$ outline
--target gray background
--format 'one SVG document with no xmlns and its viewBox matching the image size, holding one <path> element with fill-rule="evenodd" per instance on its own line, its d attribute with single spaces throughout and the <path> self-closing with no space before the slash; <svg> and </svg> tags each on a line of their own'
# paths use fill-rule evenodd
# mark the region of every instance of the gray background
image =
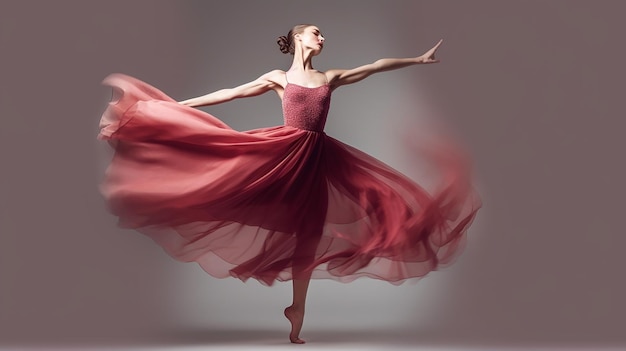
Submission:
<svg viewBox="0 0 626 351">
<path fill-rule="evenodd" d="M 290 301 L 290 283 L 267 288 L 257 283 L 211 279 L 197 265 L 174 262 L 145 236 L 116 228 L 96 189 L 111 150 L 95 139 L 99 117 L 111 93 L 98 83 L 109 73 L 123 72 L 147 81 L 179 100 L 249 81 L 274 68 L 288 69 L 291 57 L 280 54 L 274 41 L 296 23 L 316 23 L 327 38 L 324 53 L 314 61 L 316 69 L 348 68 L 381 58 L 419 55 L 442 37 L 445 41 L 438 54 L 443 63 L 381 74 L 335 92 L 326 132 L 403 170 L 409 168 L 396 142 L 399 128 L 409 119 L 431 118 L 447 122 L 475 160 L 477 183 L 485 204 L 469 234 L 468 248 L 454 266 L 432 274 L 417 283 L 399 286 L 363 279 L 350 284 L 322 281 L 312 282 L 303 336 L 320 347 L 347 347 L 358 341 L 384 347 L 438 344 L 451 347 L 514 346 L 626 346 L 626 295 L 623 216 L 626 178 L 623 106 L 625 49 L 623 43 L 625 3 L 617 1 L 315 1 L 154 1 L 0 1 L 0 152 L 2 163 L 0 192 L 0 345 L 176 345 L 229 346 L 280 344 L 286 340 L 287 325 L 281 311 Z M 279 99 L 270 94 L 204 109 L 240 130 L 282 123 Z"/>
</svg>

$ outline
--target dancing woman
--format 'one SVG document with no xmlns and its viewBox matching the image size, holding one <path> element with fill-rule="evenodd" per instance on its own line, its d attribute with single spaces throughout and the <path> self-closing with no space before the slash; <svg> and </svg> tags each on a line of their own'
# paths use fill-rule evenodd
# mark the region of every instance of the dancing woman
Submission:
<svg viewBox="0 0 626 351">
<path fill-rule="evenodd" d="M 281 51 L 293 55 L 292 66 L 286 71 L 274 70 L 249 83 L 179 102 L 140 80 L 120 74 L 108 76 L 103 83 L 113 87 L 115 96 L 102 116 L 100 138 L 110 141 L 116 152 L 101 187 L 111 211 L 118 216 L 120 226 L 135 229 L 151 237 L 176 259 L 187 262 L 194 261 L 214 277 L 254 278 L 269 286 L 276 281 L 293 280 L 293 302 L 284 312 L 291 325 L 289 338 L 292 343 L 304 343 L 300 336 L 310 278 L 329 278 L 341 281 L 350 281 L 363 276 L 384 280 L 397 284 L 411 278 L 421 277 L 451 260 L 463 241 L 464 236 L 481 203 L 470 185 L 462 162 L 447 162 L 440 173 L 440 186 L 430 192 L 385 164 L 323 133 L 332 92 L 339 87 L 360 81 L 374 73 L 420 64 L 437 63 L 435 55 L 441 41 L 422 55 L 414 58 L 384 59 L 352 69 L 320 71 L 313 69 L 312 59 L 322 52 L 325 39 L 316 25 L 297 25 L 278 41 Z M 241 132 L 234 130 L 213 116 L 192 107 L 218 104 L 238 98 L 256 96 L 271 91 L 275 91 L 282 101 L 284 125 Z"/>
</svg>

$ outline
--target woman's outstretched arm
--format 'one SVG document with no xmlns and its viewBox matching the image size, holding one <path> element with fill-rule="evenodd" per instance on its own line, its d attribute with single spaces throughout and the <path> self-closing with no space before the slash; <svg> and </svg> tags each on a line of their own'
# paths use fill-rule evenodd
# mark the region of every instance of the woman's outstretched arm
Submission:
<svg viewBox="0 0 626 351">
<path fill-rule="evenodd" d="M 418 64 L 427 64 L 440 62 L 435 57 L 435 53 L 442 42 L 441 39 L 436 45 L 422 55 L 417 57 L 409 58 L 390 58 L 380 59 L 373 63 L 351 69 L 343 70 L 336 69 L 327 71 L 326 73 L 328 80 L 333 87 L 337 87 L 343 85 L 355 83 L 375 73 L 397 69 Z"/>
<path fill-rule="evenodd" d="M 223 89 L 201 96 L 181 101 L 179 103 L 187 106 L 194 107 L 213 105 L 233 100 L 237 98 L 250 97 L 260 95 L 274 89 L 279 86 L 275 81 L 279 79 L 281 70 L 276 70 L 265 74 L 253 81 L 236 87 L 235 88 Z"/>
</svg>

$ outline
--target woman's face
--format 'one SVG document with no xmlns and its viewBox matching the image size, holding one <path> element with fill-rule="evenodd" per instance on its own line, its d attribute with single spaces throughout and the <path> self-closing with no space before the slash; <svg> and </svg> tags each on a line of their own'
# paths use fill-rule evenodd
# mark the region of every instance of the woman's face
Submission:
<svg viewBox="0 0 626 351">
<path fill-rule="evenodd" d="M 303 32 L 299 34 L 297 34 L 297 38 L 301 41 L 301 44 L 304 49 L 311 49 L 317 56 L 322 50 L 325 39 L 322 35 L 318 27 L 314 26 L 310 26 L 305 28 Z"/>
</svg>

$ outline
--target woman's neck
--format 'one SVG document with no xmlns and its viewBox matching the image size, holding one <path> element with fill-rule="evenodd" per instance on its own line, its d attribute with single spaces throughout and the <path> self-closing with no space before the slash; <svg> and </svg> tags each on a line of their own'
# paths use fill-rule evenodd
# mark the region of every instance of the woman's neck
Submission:
<svg viewBox="0 0 626 351">
<path fill-rule="evenodd" d="M 290 70 L 291 71 L 308 71 L 313 70 L 312 63 L 312 59 L 313 55 L 311 50 L 305 50 L 300 47 L 296 47 L 294 54 L 294 56 Z"/>
</svg>

